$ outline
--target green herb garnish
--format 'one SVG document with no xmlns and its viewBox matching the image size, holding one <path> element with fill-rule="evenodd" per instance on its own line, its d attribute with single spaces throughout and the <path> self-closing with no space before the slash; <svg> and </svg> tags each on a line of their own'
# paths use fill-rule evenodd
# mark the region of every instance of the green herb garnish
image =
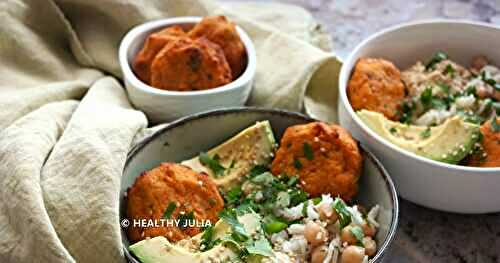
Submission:
<svg viewBox="0 0 500 263">
<path fill-rule="evenodd" d="M 430 60 L 426 63 L 425 68 L 426 71 L 434 70 L 435 69 L 435 65 L 444 60 L 448 59 L 448 55 L 445 53 L 441 51 L 437 51 Z"/>
<path fill-rule="evenodd" d="M 493 87 L 495 90 L 500 91 L 500 83 L 498 83 L 493 79 L 486 76 L 486 72 L 484 71 L 482 71 L 481 76 L 482 81 Z"/>
<path fill-rule="evenodd" d="M 266 257 L 270 257 L 274 256 L 274 253 L 271 246 L 268 241 L 265 237 L 261 237 L 261 238 L 252 242 L 247 242 L 246 247 L 245 247 L 248 253 L 251 254 L 256 255 L 260 255 Z"/>
<path fill-rule="evenodd" d="M 212 157 L 211 157 L 206 153 L 203 152 L 199 154 L 199 157 L 200 163 L 209 168 L 213 172 L 215 176 L 219 176 L 223 175 L 226 168 L 220 164 L 220 159 L 218 155 L 217 154 Z"/>
<path fill-rule="evenodd" d="M 233 232 L 233 234 L 236 234 L 238 239 L 244 240 L 248 239 L 249 236 L 246 231 L 244 227 L 238 220 L 236 212 L 234 209 L 225 209 L 220 212 L 219 213 L 219 218 L 228 224 L 231 228 Z"/>
<path fill-rule="evenodd" d="M 179 220 L 179 228 L 184 229 L 188 227 L 191 221 L 192 222 L 194 219 L 194 212 L 192 211 L 188 212 L 190 213 L 180 214 L 177 219 Z"/>
<path fill-rule="evenodd" d="M 389 130 L 391 134 L 396 134 L 397 133 L 397 129 L 395 127 L 391 127 Z"/>
<path fill-rule="evenodd" d="M 432 87 L 428 87 L 421 93 L 420 98 L 420 100 L 423 105 L 427 108 L 431 105 L 432 99 Z"/>
<path fill-rule="evenodd" d="M 435 97 L 433 97 L 431 101 L 432 108 L 447 108 L 449 104 L 448 100 L 447 99 L 443 99 Z"/>
<path fill-rule="evenodd" d="M 301 189 L 294 189 L 289 192 L 290 198 L 290 206 L 295 206 L 306 201 L 309 197 L 308 193 L 304 191 Z"/>
<path fill-rule="evenodd" d="M 214 240 L 213 237 L 214 233 L 214 229 L 213 226 L 208 226 L 204 231 L 201 237 L 200 249 L 203 253 L 203 251 L 207 251 L 214 247 L 216 245 L 222 241 L 219 239 Z"/>
<path fill-rule="evenodd" d="M 335 209 L 339 216 L 339 218 L 340 226 L 343 227 L 347 225 L 351 222 L 351 214 L 348 210 L 346 205 L 343 200 L 338 197 L 336 197 L 333 204 L 333 208 Z"/>
<path fill-rule="evenodd" d="M 476 91 L 476 87 L 474 86 L 468 86 L 463 93 L 466 95 L 472 95 L 476 97 L 477 96 Z"/>
<path fill-rule="evenodd" d="M 235 203 L 241 199 L 243 193 L 241 187 L 238 186 L 233 188 L 225 194 L 226 205 L 227 204 L 231 204 Z"/>
<path fill-rule="evenodd" d="M 464 121 L 475 124 L 479 125 L 484 122 L 484 118 L 473 113 L 470 113 L 466 111 L 460 110 L 456 113 L 461 117 L 462 117 Z"/>
<path fill-rule="evenodd" d="M 402 103 L 402 108 L 400 114 L 400 122 L 407 124 L 409 124 L 411 121 L 413 113 L 416 107 L 414 103 L 409 102 L 406 102 Z"/>
<path fill-rule="evenodd" d="M 438 83 L 439 88 L 444 92 L 442 93 L 448 94 L 451 88 L 450 87 L 450 86 L 444 83 L 440 83 L 439 85 Z"/>
<path fill-rule="evenodd" d="M 360 246 L 364 246 L 363 244 L 363 240 L 364 234 L 362 229 L 358 226 L 353 226 L 355 227 L 350 228 L 350 232 L 351 232 L 358 242 L 358 243 Z"/>
<path fill-rule="evenodd" d="M 322 199 L 321 197 L 314 197 L 316 198 L 312 198 L 311 201 L 312 201 L 314 205 L 316 205 L 320 203 Z"/>
<path fill-rule="evenodd" d="M 300 170 L 303 166 L 299 159 L 297 158 L 295 158 L 294 161 L 294 167 L 299 170 L 299 168 Z"/>
<path fill-rule="evenodd" d="M 287 185 L 290 187 L 292 187 L 296 185 L 299 181 L 299 180 L 298 176 L 293 176 L 289 178 L 287 182 Z"/>
<path fill-rule="evenodd" d="M 266 166 L 260 165 L 256 165 L 251 169 L 249 173 L 249 177 L 251 177 L 251 178 L 266 172 L 268 171 L 268 168 Z"/>
<path fill-rule="evenodd" d="M 163 217 L 165 219 L 170 219 L 172 215 L 172 214 L 175 210 L 177 207 L 177 206 L 174 202 L 170 202 L 164 212 Z"/>
<path fill-rule="evenodd" d="M 444 70 L 443 72 L 445 75 L 449 75 L 447 74 L 451 75 L 452 79 L 454 76 L 456 71 L 455 70 L 451 64 L 447 64 L 447 65 Z"/>
<path fill-rule="evenodd" d="M 426 138 L 430 137 L 431 135 L 431 131 L 430 127 L 426 127 L 428 128 L 426 129 L 420 133 L 420 137 L 425 139 Z"/>
<path fill-rule="evenodd" d="M 306 143 L 303 144 L 303 149 L 305 157 L 310 161 L 314 159 L 312 146 L 310 144 Z"/>
</svg>

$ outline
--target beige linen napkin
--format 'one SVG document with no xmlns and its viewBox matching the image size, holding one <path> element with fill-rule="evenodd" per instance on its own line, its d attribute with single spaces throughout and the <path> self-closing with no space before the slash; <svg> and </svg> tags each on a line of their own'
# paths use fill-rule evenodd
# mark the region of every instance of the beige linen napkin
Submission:
<svg viewBox="0 0 500 263">
<path fill-rule="evenodd" d="M 153 0 L 147 1 L 125 0 L 2 0 L 0 4 L 0 135 L 0 262 L 123 262 L 118 213 L 119 187 L 121 172 L 128 152 L 136 140 L 151 133 L 155 128 L 147 128 L 147 118 L 139 111 L 133 109 L 120 82 L 121 75 L 117 60 L 117 48 L 122 37 L 133 26 L 148 20 L 185 15 L 227 14 L 250 34 L 257 48 L 258 68 L 255 87 L 248 104 L 262 106 L 284 108 L 299 111 L 304 110 L 314 116 L 326 120 L 336 120 L 336 78 L 340 65 L 330 52 L 330 41 L 307 12 L 300 8 L 272 3 L 234 3 L 222 5 L 208 0 Z"/>
</svg>

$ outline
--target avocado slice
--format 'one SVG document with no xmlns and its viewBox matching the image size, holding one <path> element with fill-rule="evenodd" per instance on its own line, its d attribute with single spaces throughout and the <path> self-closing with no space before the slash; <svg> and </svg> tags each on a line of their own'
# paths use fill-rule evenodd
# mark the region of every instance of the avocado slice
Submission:
<svg viewBox="0 0 500 263">
<path fill-rule="evenodd" d="M 223 190 L 229 190 L 240 182 L 250 171 L 255 165 L 268 165 L 271 161 L 276 147 L 276 143 L 271 126 L 269 121 L 260 121 L 244 130 L 220 145 L 212 149 L 207 152 L 208 156 L 213 159 L 217 156 L 217 161 L 224 169 L 223 174 L 215 174 L 212 170 L 201 163 L 199 156 L 193 158 L 182 162 L 182 164 L 192 168 L 193 170 L 206 173 L 213 178 L 216 184 Z"/>
<path fill-rule="evenodd" d="M 196 252 L 194 253 L 184 248 L 171 243 L 163 236 L 158 236 L 153 238 L 143 240 L 129 247 L 130 251 L 143 263 L 165 263 L 194 262 L 192 263 L 203 262 L 211 258 L 216 258 L 223 262 L 230 261 L 238 256 L 229 248 L 219 245 L 205 252 Z"/>
<path fill-rule="evenodd" d="M 218 262 L 227 262 L 236 259 L 238 256 L 232 249 L 221 244 L 215 246 L 210 250 L 202 252 L 192 252 L 185 248 L 171 243 L 164 236 L 159 236 L 153 238 L 145 239 L 130 246 L 129 249 L 142 263 L 171 263 L 190 262 L 194 263 L 203 262 L 213 262 L 208 259 L 218 259 Z M 254 213 L 249 213 L 238 217 L 238 221 L 242 223 L 247 233 L 251 235 L 256 233 L 261 227 L 260 221 L 261 219 L 259 215 Z M 214 226 L 214 239 L 221 238 L 231 231 L 231 227 L 220 219 Z M 191 238 L 200 241 L 201 239 L 202 233 L 201 233 Z M 258 257 L 253 258 L 254 261 L 259 258 Z"/>
<path fill-rule="evenodd" d="M 356 112 L 363 122 L 379 135 L 393 144 L 418 155 L 437 161 L 453 164 L 457 164 L 472 151 L 475 143 L 479 141 L 480 135 L 479 126 L 465 121 L 461 118 L 457 116 L 449 119 L 439 126 L 432 127 L 409 125 L 389 120 L 383 115 L 379 113 L 366 110 Z"/>
</svg>

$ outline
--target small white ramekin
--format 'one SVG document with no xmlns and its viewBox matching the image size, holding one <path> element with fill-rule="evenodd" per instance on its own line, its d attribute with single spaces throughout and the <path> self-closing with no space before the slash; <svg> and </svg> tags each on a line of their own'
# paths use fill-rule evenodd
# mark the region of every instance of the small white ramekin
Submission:
<svg viewBox="0 0 500 263">
<path fill-rule="evenodd" d="M 171 121 L 194 113 L 226 107 L 243 106 L 247 100 L 250 94 L 256 70 L 256 52 L 253 43 L 247 34 L 238 26 L 237 31 L 245 47 L 247 55 L 247 65 L 242 75 L 232 82 L 217 88 L 199 91 L 188 91 L 184 92 L 163 90 L 151 87 L 137 78 L 132 69 L 131 65 L 136 55 L 142 47 L 147 37 L 152 33 L 160 30 L 165 27 L 182 24 L 185 25 L 194 24 L 201 21 L 202 17 L 177 17 L 147 22 L 137 26 L 128 32 L 122 40 L 119 49 L 119 61 L 129 98 L 134 106 L 146 114 L 151 123 L 158 123 Z"/>
<path fill-rule="evenodd" d="M 349 102 L 346 92 L 347 84 L 354 66 L 359 58 L 364 57 L 384 58 L 390 60 L 402 70 L 407 68 L 419 60 L 425 60 L 431 57 L 434 52 L 443 51 L 449 54 L 452 59 L 467 66 L 475 55 L 486 55 L 495 65 L 500 66 L 500 28 L 489 24 L 463 21 L 439 20 L 431 20 L 399 25 L 375 34 L 359 44 L 344 62 L 341 71 L 339 83 L 339 118 L 341 125 L 349 130 L 380 159 L 394 180 L 401 196 L 406 199 L 424 206 L 440 210 L 461 213 L 484 213 L 500 211 L 500 168 L 484 168 L 468 167 L 448 164 L 435 161 L 419 156 L 395 146 L 371 130 L 356 114 Z"/>
</svg>

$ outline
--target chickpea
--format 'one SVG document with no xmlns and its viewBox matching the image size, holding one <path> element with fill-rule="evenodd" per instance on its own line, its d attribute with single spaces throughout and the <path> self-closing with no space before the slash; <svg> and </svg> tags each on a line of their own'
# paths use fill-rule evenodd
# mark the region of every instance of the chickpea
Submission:
<svg viewBox="0 0 500 263">
<path fill-rule="evenodd" d="M 325 203 L 322 203 L 318 208 L 319 215 L 321 220 L 326 221 L 330 223 L 333 223 L 337 221 L 338 217 L 338 215 L 336 211 L 331 207 L 332 206 Z"/>
<path fill-rule="evenodd" d="M 311 263 L 323 263 L 324 259 L 326 258 L 327 252 L 327 247 L 324 245 L 322 245 L 315 248 L 314 249 L 311 254 Z"/>
<path fill-rule="evenodd" d="M 493 91 L 492 97 L 497 100 L 500 100 L 500 91 L 494 90 L 496 91 Z"/>
<path fill-rule="evenodd" d="M 492 90 L 491 88 L 484 85 L 480 85 L 476 86 L 475 90 L 478 97 L 484 99 L 490 97 L 492 94 Z"/>
<path fill-rule="evenodd" d="M 348 225 L 341 230 L 340 237 L 342 242 L 346 242 L 350 245 L 356 244 L 358 241 L 357 239 L 351 231 L 352 227 L 351 225 Z"/>
<path fill-rule="evenodd" d="M 326 230 L 320 225 L 319 224 L 312 221 L 309 221 L 306 225 L 304 231 L 304 236 L 309 243 L 314 247 L 324 244 L 328 237 L 328 234 Z"/>
<path fill-rule="evenodd" d="M 362 247 L 356 246 L 352 246 L 352 245 L 345 248 L 341 255 L 340 263 L 362 263 L 365 255 L 365 249 Z"/>
<path fill-rule="evenodd" d="M 482 56 L 478 56 L 474 58 L 471 64 L 472 68 L 479 71 L 480 70 L 489 63 L 486 57 Z"/>
<path fill-rule="evenodd" d="M 375 255 L 376 251 L 376 243 L 372 238 L 367 236 L 363 238 L 363 242 L 362 242 L 364 246 L 366 255 L 367 255 L 370 257 L 374 255 Z"/>
<path fill-rule="evenodd" d="M 364 234 L 366 236 L 374 237 L 376 233 L 376 227 L 371 224 L 365 221 L 361 226 Z"/>
</svg>

